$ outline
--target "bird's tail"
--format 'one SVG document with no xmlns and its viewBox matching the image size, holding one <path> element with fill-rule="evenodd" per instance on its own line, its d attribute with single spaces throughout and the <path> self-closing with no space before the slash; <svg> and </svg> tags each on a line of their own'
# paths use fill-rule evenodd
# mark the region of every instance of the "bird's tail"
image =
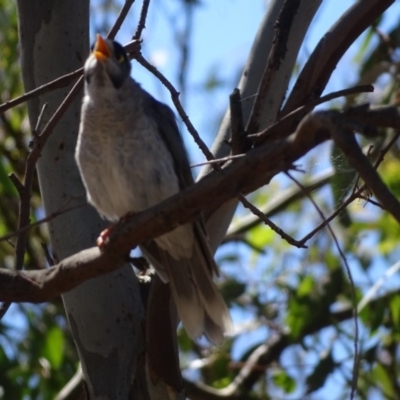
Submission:
<svg viewBox="0 0 400 400">
<path fill-rule="evenodd" d="M 154 242 L 149 246 L 144 246 L 143 251 L 155 267 L 162 280 L 169 282 L 171 290 L 179 315 L 188 334 L 195 340 L 204 334 L 213 344 L 222 344 L 225 334 L 229 334 L 232 330 L 232 323 L 229 311 L 224 300 L 213 281 L 212 276 L 217 273 L 217 267 L 204 237 L 200 232 L 199 227 L 195 227 L 195 240 L 194 250 L 191 258 L 183 258 L 176 260 L 165 251 L 159 248 Z"/>
</svg>

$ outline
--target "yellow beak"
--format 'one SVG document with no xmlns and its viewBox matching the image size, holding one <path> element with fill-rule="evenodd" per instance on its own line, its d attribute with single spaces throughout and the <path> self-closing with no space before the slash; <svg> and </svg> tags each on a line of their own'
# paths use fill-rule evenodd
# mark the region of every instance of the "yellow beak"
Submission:
<svg viewBox="0 0 400 400">
<path fill-rule="evenodd" d="M 102 60 L 108 59 L 112 56 L 111 55 L 105 40 L 98 34 L 97 35 L 97 39 L 94 48 L 93 53 L 97 60 Z"/>
</svg>

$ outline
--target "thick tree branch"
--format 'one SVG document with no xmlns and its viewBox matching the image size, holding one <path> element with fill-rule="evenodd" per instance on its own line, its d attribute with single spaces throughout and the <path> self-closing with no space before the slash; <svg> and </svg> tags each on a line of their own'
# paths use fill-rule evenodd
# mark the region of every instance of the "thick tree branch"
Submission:
<svg viewBox="0 0 400 400">
<path fill-rule="evenodd" d="M 303 69 L 281 113 L 282 116 L 321 95 L 333 71 L 344 54 L 362 32 L 363 32 L 388 8 L 394 3 L 394 0 L 359 0 L 341 17 L 323 37 L 310 57 Z"/>
<path fill-rule="evenodd" d="M 312 100 L 300 107 L 292 111 L 262 131 L 248 136 L 254 141 L 256 145 L 261 145 L 262 143 L 269 142 L 282 138 L 284 135 L 288 136 L 296 127 L 300 121 L 305 115 L 316 107 L 316 106 L 337 98 L 361 93 L 373 92 L 375 88 L 371 85 L 361 85 L 345 89 L 330 93 L 320 98 Z M 363 111 L 369 108 L 364 106 Z M 290 126 L 290 130 L 286 130 Z"/>
<path fill-rule="evenodd" d="M 326 115 L 329 119 L 337 117 L 339 118 L 339 123 L 333 126 L 331 133 L 336 145 L 340 148 L 347 158 L 349 162 L 354 168 L 372 191 L 383 207 L 400 223 L 400 203 L 384 183 L 373 166 L 363 153 L 355 138 L 345 120 L 340 122 L 341 117 L 340 114 L 335 115 L 331 114 Z"/>
<path fill-rule="evenodd" d="M 0 300 L 30 301 L 37 302 L 48 300 L 56 295 L 71 289 L 85 280 L 110 271 L 122 266 L 130 250 L 137 245 L 153 237 L 161 235 L 179 224 L 197 218 L 200 212 L 206 208 L 214 208 L 242 192 L 247 193 L 252 191 L 269 181 L 276 173 L 288 169 L 296 159 L 303 155 L 310 149 L 329 137 L 319 135 L 305 145 L 300 147 L 296 144 L 296 134 L 294 137 L 277 142 L 272 146 L 258 148 L 251 151 L 244 157 L 236 160 L 222 170 L 212 174 L 193 186 L 148 210 L 137 214 L 123 225 L 115 227 L 102 255 L 98 249 L 85 250 L 64 260 L 55 266 L 46 270 L 21 272 L 1 270 L 0 275 Z"/>
<path fill-rule="evenodd" d="M 306 117 L 299 126 L 297 131 L 288 138 L 253 149 L 241 158 L 235 159 L 223 169 L 210 175 L 191 187 L 144 212 L 138 213 L 125 223 L 118 226 L 113 230 L 102 254 L 95 249 L 86 250 L 65 260 L 57 265 L 47 270 L 19 272 L 0 270 L 0 300 L 31 301 L 35 302 L 48 300 L 55 295 L 71 289 L 85 280 L 110 271 L 121 266 L 132 248 L 149 239 L 160 235 L 185 222 L 196 219 L 202 211 L 214 208 L 235 197 L 240 193 L 249 193 L 269 182 L 272 177 L 278 173 L 289 169 L 295 161 L 317 145 L 328 139 L 333 129 L 343 123 L 344 117 L 336 112 L 324 112 L 320 111 Z M 382 204 L 392 211 L 388 206 L 385 198 L 381 199 Z"/>
</svg>

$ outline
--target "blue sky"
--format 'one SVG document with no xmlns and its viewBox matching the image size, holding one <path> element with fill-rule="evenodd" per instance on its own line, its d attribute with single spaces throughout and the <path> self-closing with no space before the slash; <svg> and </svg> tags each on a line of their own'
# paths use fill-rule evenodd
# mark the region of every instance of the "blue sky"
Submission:
<svg viewBox="0 0 400 400">
<path fill-rule="evenodd" d="M 220 116 L 225 112 L 228 102 L 228 97 L 237 83 L 239 75 L 248 55 L 254 37 L 265 12 L 267 1 L 255 0 L 202 0 L 193 22 L 193 37 L 188 77 L 188 89 L 185 106 L 187 113 L 207 144 L 211 144 L 217 129 Z M 149 15 L 143 37 L 143 47 L 145 56 L 160 69 L 173 84 L 177 84 L 176 73 L 179 62 L 170 20 L 175 17 L 173 25 L 182 26 L 182 18 L 176 17 L 175 12 L 179 9 L 180 1 L 171 1 L 153 0 L 150 5 Z M 348 0 L 324 0 L 306 37 L 306 41 L 300 52 L 299 59 L 304 62 L 324 33 L 354 1 Z M 340 62 L 329 83 L 326 92 L 338 90 L 354 83 L 356 72 L 353 60 L 355 52 L 354 46 Z M 134 62 L 132 72 L 133 77 L 142 84 L 144 88 L 160 100 L 171 104 L 169 93 L 150 73 Z M 116 38 L 123 43 L 127 42 L 134 31 L 139 13 L 140 3 L 135 3 L 131 15 Z M 212 71 L 226 83 L 209 95 L 202 89 L 202 85 Z M 196 148 L 186 131 L 182 130 L 193 162 L 200 162 L 205 159 Z M 400 10 L 400 5 L 397 1 L 392 10 Z M 391 13 L 394 19 L 398 13 Z M 387 25 L 394 23 L 388 19 Z"/>
</svg>

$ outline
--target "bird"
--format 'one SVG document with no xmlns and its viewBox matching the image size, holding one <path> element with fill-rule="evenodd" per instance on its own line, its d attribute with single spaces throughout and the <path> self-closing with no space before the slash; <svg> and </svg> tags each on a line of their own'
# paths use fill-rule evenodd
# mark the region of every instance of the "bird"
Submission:
<svg viewBox="0 0 400 400">
<path fill-rule="evenodd" d="M 86 192 L 87 199 L 104 219 L 116 223 L 129 214 L 142 211 L 181 191 L 194 183 L 187 154 L 177 124 L 175 116 L 171 108 L 155 99 L 131 77 L 131 63 L 122 45 L 115 41 L 98 36 L 89 56 L 84 65 L 84 75 L 85 85 L 75 157 Z M 141 251 L 154 267 L 162 281 L 170 285 L 171 292 L 181 320 L 190 337 L 195 340 L 205 335 L 211 343 L 219 345 L 232 330 L 232 322 L 228 308 L 213 279 L 219 273 L 208 241 L 204 223 L 200 218 L 196 221 L 180 225 L 169 232 L 140 245 Z"/>
</svg>

